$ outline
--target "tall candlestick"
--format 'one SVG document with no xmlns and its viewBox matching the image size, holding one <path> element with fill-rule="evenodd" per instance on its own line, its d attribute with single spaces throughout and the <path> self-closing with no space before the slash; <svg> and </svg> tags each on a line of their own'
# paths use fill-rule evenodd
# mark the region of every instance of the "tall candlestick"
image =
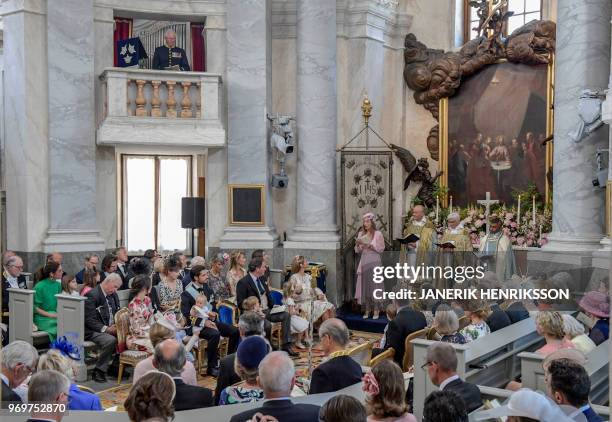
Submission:
<svg viewBox="0 0 612 422">
<path fill-rule="evenodd" d="M 436 196 L 436 205 L 435 218 L 437 224 L 439 220 L 439 198 L 440 197 Z"/>
<path fill-rule="evenodd" d="M 449 213 L 452 213 L 453 205 L 453 198 L 454 197 L 450 196 L 449 209 Z"/>
<path fill-rule="evenodd" d="M 536 223 L 536 204 L 535 195 L 533 195 L 532 198 L 532 216 L 533 226 L 535 229 Z"/>
<path fill-rule="evenodd" d="M 540 225 L 539 228 L 539 239 L 543 238 L 542 237 L 542 225 Z"/>
<path fill-rule="evenodd" d="M 517 225 L 520 226 L 520 222 L 521 206 L 521 196 L 519 193 L 518 197 L 517 214 Z"/>
</svg>

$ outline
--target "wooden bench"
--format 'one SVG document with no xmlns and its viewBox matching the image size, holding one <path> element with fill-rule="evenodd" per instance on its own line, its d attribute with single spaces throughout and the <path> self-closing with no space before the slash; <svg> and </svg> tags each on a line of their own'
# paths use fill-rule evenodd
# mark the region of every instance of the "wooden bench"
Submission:
<svg viewBox="0 0 612 422">
<path fill-rule="evenodd" d="M 502 387 L 520 373 L 520 360 L 517 356 L 519 352 L 536 350 L 544 342 L 543 338 L 537 334 L 534 319 L 528 318 L 464 345 L 448 343 L 456 349 L 458 362 L 457 373 L 462 379 L 475 384 L 496 387 Z M 428 347 L 436 342 L 424 339 L 416 339 L 412 341 L 414 360 L 414 413 L 418 421 L 422 419 L 424 401 L 428 394 L 438 389 L 431 382 L 427 374 L 427 368 L 420 368 L 426 361 L 426 352 Z"/>
<path fill-rule="evenodd" d="M 45 347 L 49 345 L 49 337 L 47 333 L 43 331 L 33 331 L 33 321 L 34 297 L 35 291 L 30 289 L 8 288 L 9 298 L 9 343 L 18 340 L 22 340 L 38 348 Z"/>
<path fill-rule="evenodd" d="M 587 361 L 585 368 L 591 380 L 591 390 L 590 399 L 592 403 L 599 404 L 604 404 L 608 402 L 609 380 L 608 376 L 610 340 L 607 340 L 591 351 L 587 356 Z M 517 355 L 521 360 L 521 378 L 523 387 L 546 392 L 547 390 L 544 373 L 543 363 L 545 356 L 537 353 L 524 352 Z"/>
</svg>

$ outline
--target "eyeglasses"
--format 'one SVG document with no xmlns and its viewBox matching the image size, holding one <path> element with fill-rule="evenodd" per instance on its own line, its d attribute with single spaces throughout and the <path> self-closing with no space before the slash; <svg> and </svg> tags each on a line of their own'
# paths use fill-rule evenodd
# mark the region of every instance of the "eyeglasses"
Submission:
<svg viewBox="0 0 612 422">
<path fill-rule="evenodd" d="M 427 367 L 433 364 L 434 362 L 427 361 L 427 362 L 422 365 L 421 364 L 421 369 L 423 369 L 423 370 Z"/>
<path fill-rule="evenodd" d="M 22 265 L 17 265 L 11 264 L 10 266 L 18 269 L 23 270 L 24 266 Z"/>
</svg>

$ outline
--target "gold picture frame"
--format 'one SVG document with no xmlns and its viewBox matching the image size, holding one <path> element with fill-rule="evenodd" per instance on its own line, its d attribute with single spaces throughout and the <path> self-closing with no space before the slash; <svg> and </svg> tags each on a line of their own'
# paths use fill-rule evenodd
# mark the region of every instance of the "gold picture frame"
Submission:
<svg viewBox="0 0 612 422">
<path fill-rule="evenodd" d="M 234 226 L 261 226 L 265 225 L 265 185 L 261 184 L 228 184 L 228 215 L 229 225 Z M 258 195 L 259 209 L 253 207 L 254 201 Z M 244 204 L 245 200 L 249 205 Z M 253 194 L 257 191 L 257 195 Z"/>
<path fill-rule="evenodd" d="M 605 215 L 606 223 L 605 227 L 606 229 L 606 233 L 608 237 L 612 237 L 612 180 L 608 180 L 606 184 L 605 203 Z"/>
<path fill-rule="evenodd" d="M 439 157 L 438 161 L 439 165 L 439 170 L 444 172 L 439 179 L 439 183 L 442 188 L 449 188 L 448 180 L 449 150 L 449 97 L 444 97 L 439 100 Z M 554 99 L 554 54 L 547 66 L 546 89 L 546 112 L 545 133 L 546 139 L 550 138 L 554 131 L 554 113 L 553 109 Z M 546 173 L 553 167 L 553 142 L 547 142 L 545 152 L 545 192 L 544 192 L 546 204 L 550 204 L 552 200 L 552 187 Z M 448 196 L 440 199 L 442 206 L 448 206 L 449 199 Z M 506 60 L 500 60 L 494 64 L 506 63 Z"/>
</svg>

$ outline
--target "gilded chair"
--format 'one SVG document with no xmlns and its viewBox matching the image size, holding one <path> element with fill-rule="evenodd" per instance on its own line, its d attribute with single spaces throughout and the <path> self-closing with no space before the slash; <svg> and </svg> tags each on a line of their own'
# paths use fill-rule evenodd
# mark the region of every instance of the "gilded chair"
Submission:
<svg viewBox="0 0 612 422">
<path fill-rule="evenodd" d="M 129 312 L 127 308 L 121 308 L 115 315 L 114 319 L 117 330 L 117 336 L 118 350 L 120 351 L 119 358 L 118 383 L 120 385 L 124 368 L 126 365 L 134 367 L 141 361 L 147 358 L 149 354 L 145 351 L 129 350 L 126 347 L 126 338 L 130 331 Z"/>
<path fill-rule="evenodd" d="M 371 359 L 370 360 L 367 366 L 372 367 L 373 367 L 377 364 L 385 360 L 393 360 L 395 353 L 395 349 L 391 347 L 390 347 Z"/>
<path fill-rule="evenodd" d="M 413 365 L 414 357 L 414 353 L 413 348 L 411 342 L 414 339 L 418 338 L 422 339 L 426 339 L 430 328 L 426 327 L 426 328 L 420 330 L 412 333 L 406 337 L 405 342 L 405 347 L 402 365 L 403 372 L 408 372 Z"/>
</svg>

